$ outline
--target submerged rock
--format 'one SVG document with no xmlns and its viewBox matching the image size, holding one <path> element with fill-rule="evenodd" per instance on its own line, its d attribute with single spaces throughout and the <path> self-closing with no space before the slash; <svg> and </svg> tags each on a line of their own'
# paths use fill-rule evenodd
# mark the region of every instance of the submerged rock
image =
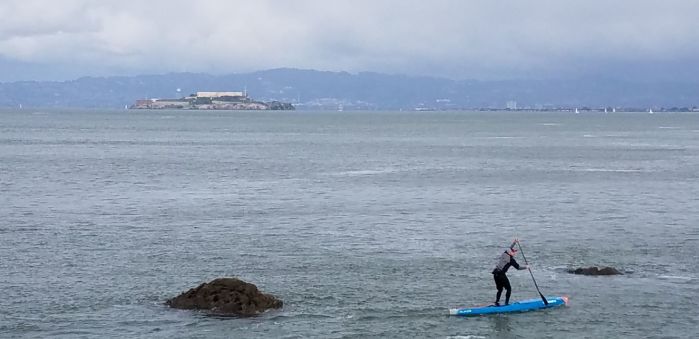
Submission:
<svg viewBox="0 0 699 339">
<path fill-rule="evenodd" d="M 273 308 L 282 308 L 283 302 L 271 295 L 260 292 L 255 285 L 235 278 L 218 278 L 208 283 L 204 283 L 167 301 L 166 304 L 173 308 L 182 309 L 190 309 L 205 310 L 215 314 L 245 316 L 252 316 Z"/>
<path fill-rule="evenodd" d="M 611 267 L 603 267 L 601 268 L 594 266 L 590 267 L 573 269 L 569 269 L 568 272 L 570 273 L 584 275 L 590 275 L 594 276 L 603 275 L 620 275 L 624 274 L 615 268 Z"/>
</svg>

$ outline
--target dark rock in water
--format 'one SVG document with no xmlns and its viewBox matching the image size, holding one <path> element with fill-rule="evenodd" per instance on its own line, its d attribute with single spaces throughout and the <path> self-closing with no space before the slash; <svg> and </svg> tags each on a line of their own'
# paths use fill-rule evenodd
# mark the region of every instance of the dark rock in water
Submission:
<svg viewBox="0 0 699 339">
<path fill-rule="evenodd" d="M 271 295 L 262 293 L 257 289 L 256 285 L 234 278 L 218 278 L 208 283 L 204 283 L 183 293 L 176 297 L 171 299 L 166 302 L 170 307 L 181 309 L 189 309 L 206 310 L 215 314 L 245 316 L 252 316 L 260 313 L 268 309 L 277 308 L 282 308 L 283 302 Z"/>
<path fill-rule="evenodd" d="M 603 275 L 622 275 L 623 273 L 616 269 L 612 267 L 603 267 L 601 268 L 593 266 L 593 267 L 582 268 L 572 269 L 568 270 L 569 273 L 585 275 L 590 275 L 594 276 Z"/>
</svg>

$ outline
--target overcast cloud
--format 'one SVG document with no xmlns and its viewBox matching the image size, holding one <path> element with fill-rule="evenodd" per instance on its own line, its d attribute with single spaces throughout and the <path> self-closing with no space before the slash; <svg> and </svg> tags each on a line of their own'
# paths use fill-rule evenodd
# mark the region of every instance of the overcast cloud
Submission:
<svg viewBox="0 0 699 339">
<path fill-rule="evenodd" d="M 1 0 L 0 8 L 0 81 L 28 78 L 55 78 L 90 75 L 154 73 L 189 71 L 222 74 L 285 67 L 357 72 L 366 71 L 442 76 L 458 79 L 481 78 L 588 76 L 598 74 L 627 74 L 635 76 L 694 76 L 699 68 L 699 1 L 687 0 L 652 1 L 642 0 L 595 1 L 561 0 L 538 1 L 498 0 L 481 1 L 445 0 L 418 1 L 408 0 L 259 0 L 252 1 L 192 0 Z"/>
</svg>

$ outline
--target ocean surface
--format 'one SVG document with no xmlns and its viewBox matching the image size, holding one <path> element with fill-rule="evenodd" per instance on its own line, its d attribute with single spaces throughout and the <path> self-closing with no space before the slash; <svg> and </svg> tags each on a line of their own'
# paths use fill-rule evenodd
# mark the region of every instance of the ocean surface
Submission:
<svg viewBox="0 0 699 339">
<path fill-rule="evenodd" d="M 699 114 L 598 114 L 473 112 L 241 112 L 40 110 L 0 110 L 0 337 L 7 338 L 424 338 L 682 338 L 699 337 Z M 491 272 L 496 258 L 518 236 L 543 294 L 570 296 L 569 307 L 536 312 L 472 318 L 449 317 L 448 308 L 493 303 L 495 291 Z M 284 300 L 284 308 L 252 318 L 225 318 L 167 308 L 165 300 L 199 284 L 223 276 L 237 276 Z M 528 272 L 510 270 L 514 301 L 538 296 Z M 627 272 L 621 277 L 590 277 L 567 274 L 565 268 L 606 264 Z"/>
</svg>

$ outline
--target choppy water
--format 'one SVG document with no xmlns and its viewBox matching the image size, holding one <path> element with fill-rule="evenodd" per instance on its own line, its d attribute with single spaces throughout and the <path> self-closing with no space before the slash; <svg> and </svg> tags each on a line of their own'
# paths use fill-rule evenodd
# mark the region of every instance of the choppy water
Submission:
<svg viewBox="0 0 699 339">
<path fill-rule="evenodd" d="M 103 111 L 22 111 L 0 111 L 0 337 L 195 337 L 199 338 L 232 337 L 357 337 L 512 338 L 691 337 L 699 336 L 697 299 L 699 232 L 699 116 L 688 114 L 608 114 L 428 112 L 414 113 Z M 541 289 L 548 295 L 569 295 L 572 305 L 564 309 L 467 319 L 446 316 L 447 308 L 492 302 L 494 292 L 491 271 L 495 258 L 514 236 L 520 237 Z M 200 283 L 221 276 L 238 276 L 283 299 L 286 307 L 255 318 L 223 319 L 163 307 L 163 301 Z M 633 273 L 618 277 L 598 278 L 564 274 L 565 266 L 612 265 Z M 537 297 L 527 272 L 511 272 L 515 299 Z"/>
</svg>

